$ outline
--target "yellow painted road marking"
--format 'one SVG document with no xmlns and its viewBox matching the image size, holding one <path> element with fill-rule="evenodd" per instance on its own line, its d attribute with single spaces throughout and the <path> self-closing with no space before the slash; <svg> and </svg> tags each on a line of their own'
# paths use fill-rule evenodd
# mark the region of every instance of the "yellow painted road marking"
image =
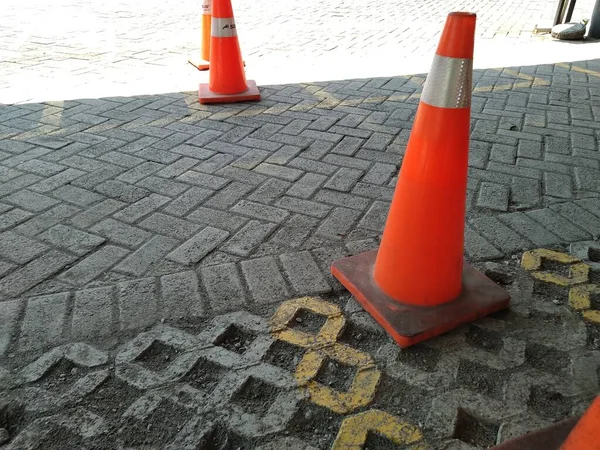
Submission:
<svg viewBox="0 0 600 450">
<path fill-rule="evenodd" d="M 591 299 L 591 295 L 600 294 L 600 285 L 596 284 L 586 284 L 572 287 L 569 292 L 569 303 L 571 307 L 578 311 L 582 311 L 584 320 L 596 324 L 600 324 L 600 311 L 591 309 L 592 308 Z"/>
<path fill-rule="evenodd" d="M 584 68 L 579 67 L 574 65 L 569 66 L 568 64 L 563 63 L 559 63 L 556 65 L 573 71 L 574 71 L 583 73 L 597 77 L 600 77 L 600 72 Z"/>
<path fill-rule="evenodd" d="M 419 429 L 415 426 L 403 421 L 399 418 L 379 410 L 371 410 L 345 418 L 343 422 L 331 450 L 361 450 L 366 442 L 369 432 L 375 432 L 388 439 L 398 445 L 406 445 L 415 444 L 410 450 L 425 450 L 427 447 L 425 443 L 421 441 L 423 436 Z"/>
<path fill-rule="evenodd" d="M 565 253 L 544 249 L 538 249 L 526 252 L 522 255 L 521 265 L 525 270 L 530 271 L 533 277 L 542 281 L 562 286 L 571 286 L 587 282 L 589 274 L 589 266 L 581 261 L 577 258 Z M 543 260 L 553 261 L 561 264 L 570 265 L 569 270 L 569 277 L 548 271 L 541 271 Z"/>
</svg>

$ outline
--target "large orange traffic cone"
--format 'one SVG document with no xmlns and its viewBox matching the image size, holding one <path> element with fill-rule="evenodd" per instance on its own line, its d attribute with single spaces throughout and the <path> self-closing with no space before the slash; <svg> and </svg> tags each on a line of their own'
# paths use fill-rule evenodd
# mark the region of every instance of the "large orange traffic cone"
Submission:
<svg viewBox="0 0 600 450">
<path fill-rule="evenodd" d="M 212 14 L 210 55 L 211 65 L 208 85 L 200 83 L 199 94 L 199 100 L 201 104 L 214 103 L 228 103 L 244 101 L 260 100 L 260 94 L 254 81 L 246 80 L 233 12 L 230 0 L 212 0 Z"/>
<path fill-rule="evenodd" d="M 332 272 L 374 318 L 385 328 L 401 347 L 406 347 L 508 306 L 510 297 L 504 290 L 463 261 L 465 206 L 468 160 L 472 64 L 476 15 L 469 13 L 455 12 L 448 16 L 432 66 L 424 87 L 379 250 L 336 261 L 332 266 Z"/>
<path fill-rule="evenodd" d="M 209 69 L 211 34 L 211 22 L 212 18 L 211 7 L 211 0 L 203 0 L 202 7 L 201 36 L 200 60 L 196 62 L 193 58 L 188 61 L 193 65 L 200 71 L 204 71 Z"/>
<path fill-rule="evenodd" d="M 560 448 L 560 450 L 600 450 L 600 395 L 592 403 L 569 435 L 567 439 Z"/>
</svg>

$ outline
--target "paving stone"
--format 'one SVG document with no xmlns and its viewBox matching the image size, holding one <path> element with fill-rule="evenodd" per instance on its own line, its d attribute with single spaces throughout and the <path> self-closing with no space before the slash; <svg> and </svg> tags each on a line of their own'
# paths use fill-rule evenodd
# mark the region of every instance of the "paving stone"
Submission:
<svg viewBox="0 0 600 450">
<path fill-rule="evenodd" d="M 52 196 L 72 204 L 83 207 L 96 203 L 104 199 L 104 197 L 93 192 L 71 185 L 64 185 L 52 191 Z"/>
<path fill-rule="evenodd" d="M 220 250 L 242 256 L 247 256 L 251 254 L 253 250 L 261 244 L 277 227 L 277 225 L 272 223 L 262 223 L 256 220 L 251 220 L 220 249 Z"/>
<path fill-rule="evenodd" d="M 600 192 L 600 171 L 592 168 L 580 167 L 574 167 L 576 187 L 579 189 L 597 192 Z"/>
<path fill-rule="evenodd" d="M 267 163 L 281 165 L 285 165 L 302 151 L 302 147 L 291 145 L 285 145 L 268 157 L 265 161 Z"/>
<path fill-rule="evenodd" d="M 234 156 L 226 154 L 215 154 L 215 155 L 204 161 L 195 167 L 194 170 L 205 173 L 210 174 L 214 173 L 221 169 L 225 167 L 235 160 Z"/>
<path fill-rule="evenodd" d="M 558 214 L 547 208 L 526 212 L 525 214 L 559 237 L 566 242 L 573 242 L 587 239 L 591 236 L 586 232 Z"/>
<path fill-rule="evenodd" d="M 131 330 L 145 327 L 151 324 L 156 320 L 157 309 L 156 288 L 155 281 L 152 277 L 139 280 L 117 283 L 118 293 L 120 328 L 123 330 Z"/>
<path fill-rule="evenodd" d="M 232 212 L 267 221 L 276 223 L 280 223 L 287 218 L 289 214 L 286 210 L 258 203 L 242 200 L 231 209 Z"/>
<path fill-rule="evenodd" d="M 5 354 L 16 331 L 18 324 L 18 320 L 21 314 L 22 304 L 23 302 L 19 300 L 15 300 L 11 301 L 2 302 L 2 308 L 0 308 L 0 356 Z"/>
<path fill-rule="evenodd" d="M 288 298 L 290 294 L 289 290 L 274 258 L 270 257 L 266 257 L 246 261 L 242 261 L 241 266 L 242 272 L 248 284 L 253 299 L 258 303 L 270 303 L 282 300 Z"/>
<path fill-rule="evenodd" d="M 168 237 L 157 235 L 152 238 L 142 246 L 117 265 L 114 269 L 119 272 L 130 274 L 136 276 L 142 276 L 162 261 L 165 257 L 179 242 L 174 239 Z"/>
<path fill-rule="evenodd" d="M 21 210 L 22 209 L 15 208 L 4 213 L 0 215 L 0 231 L 10 229 L 23 222 L 34 215 L 30 212 Z"/>
<path fill-rule="evenodd" d="M 239 182 L 233 182 L 216 192 L 214 196 L 205 202 L 205 206 L 211 208 L 228 209 L 253 190 L 252 186 Z"/>
<path fill-rule="evenodd" d="M 189 186 L 183 183 L 175 182 L 177 181 L 151 176 L 138 182 L 137 185 L 144 188 L 148 190 L 159 194 L 163 194 L 170 197 L 176 197 L 189 188 Z"/>
<path fill-rule="evenodd" d="M 192 236 L 201 227 L 195 223 L 170 216 L 160 213 L 154 213 L 140 223 L 140 226 L 153 232 L 178 239 L 186 239 Z"/>
<path fill-rule="evenodd" d="M 307 173 L 299 180 L 287 191 L 287 195 L 298 197 L 305 199 L 310 198 L 321 186 L 327 179 L 327 177 L 323 175 L 312 173 Z"/>
<path fill-rule="evenodd" d="M 243 225 L 248 222 L 247 218 L 238 216 L 233 214 L 217 210 L 201 207 L 199 207 L 187 216 L 188 220 L 232 232 L 238 230 Z"/>
<path fill-rule="evenodd" d="M 252 193 L 248 198 L 249 201 L 269 204 L 273 202 L 280 197 L 290 188 L 291 184 L 289 182 L 275 178 L 269 179 Z"/>
<path fill-rule="evenodd" d="M 392 140 L 394 136 L 378 132 L 374 132 L 364 145 L 364 148 L 382 151 L 385 150 Z"/>
<path fill-rule="evenodd" d="M 0 255 L 5 258 L 18 264 L 24 264 L 30 261 L 40 254 L 45 252 L 48 248 L 47 246 L 31 239 L 19 235 L 11 231 L 7 231 L 0 234 Z"/>
<path fill-rule="evenodd" d="M 559 204 L 551 205 L 550 209 L 558 213 L 589 233 L 595 238 L 600 236 L 600 218 L 594 215 L 575 203 L 570 202 Z"/>
<path fill-rule="evenodd" d="M 544 193 L 549 196 L 561 198 L 572 198 L 573 195 L 571 178 L 570 176 L 551 172 L 546 172 L 544 175 Z"/>
<path fill-rule="evenodd" d="M 98 204 L 95 205 L 78 214 L 71 219 L 71 224 L 78 226 L 82 228 L 87 228 L 103 219 L 103 218 L 112 214 L 127 204 L 113 199 L 107 199 Z"/>
<path fill-rule="evenodd" d="M 508 186 L 495 183 L 486 182 L 482 182 L 481 185 L 477 202 L 478 206 L 483 208 L 487 208 L 500 211 L 508 211 L 509 197 L 510 190 Z"/>
<path fill-rule="evenodd" d="M 500 258 L 504 255 L 489 242 L 472 228 L 466 225 L 465 230 L 465 251 L 471 260 L 484 260 Z"/>
<path fill-rule="evenodd" d="M 232 263 L 203 267 L 200 270 L 204 286 L 209 297 L 212 310 L 217 312 L 227 310 L 234 310 L 246 304 L 246 295 L 243 288 L 241 279 L 236 265 Z"/>
<path fill-rule="evenodd" d="M 5 201 L 9 202 L 29 211 L 40 212 L 45 210 L 57 204 L 58 201 L 47 196 L 26 190 L 22 190 L 5 198 Z"/>
<path fill-rule="evenodd" d="M 340 168 L 332 164 L 327 164 L 321 161 L 316 161 L 308 159 L 301 157 L 297 157 L 288 163 L 288 166 L 296 168 L 303 170 L 307 172 L 311 172 L 326 175 L 331 175 Z"/>
<path fill-rule="evenodd" d="M 182 216 L 188 213 L 197 206 L 205 201 L 209 197 L 214 194 L 214 191 L 208 189 L 197 187 L 192 187 L 169 203 L 163 210 L 165 213 L 177 216 Z"/>
<path fill-rule="evenodd" d="M 549 246 L 560 243 L 561 239 L 533 220 L 528 216 L 521 212 L 514 212 L 516 213 L 504 214 L 497 217 L 506 224 L 512 227 L 512 229 L 520 233 L 536 245 L 542 247 Z"/>
<path fill-rule="evenodd" d="M 384 185 L 388 183 L 391 177 L 395 174 L 397 170 L 395 165 L 391 164 L 375 163 L 374 165 L 367 173 L 362 179 L 362 183 L 367 183 L 380 185 Z"/>
<path fill-rule="evenodd" d="M 370 201 L 364 198 L 349 194 L 335 191 L 321 190 L 317 194 L 313 199 L 318 202 L 331 204 L 333 205 L 346 207 L 363 211 L 370 205 Z"/>
<path fill-rule="evenodd" d="M 502 251 L 506 254 L 513 253 L 517 251 L 527 249 L 531 247 L 531 243 L 504 225 L 495 218 L 491 217 L 480 217 L 472 220 L 471 222 L 480 233 Z"/>
<path fill-rule="evenodd" d="M 540 204 L 540 181 L 526 178 L 518 178 L 514 177 L 511 186 L 511 204 L 520 208 L 530 208 Z"/>
<path fill-rule="evenodd" d="M 178 176 L 186 172 L 193 167 L 199 164 L 200 161 L 197 159 L 187 157 L 183 157 L 177 161 L 165 167 L 156 173 L 157 176 L 165 178 L 173 178 Z"/>
<path fill-rule="evenodd" d="M 390 205 L 386 203 L 378 201 L 375 201 L 369 209 L 361 221 L 359 223 L 357 227 L 364 228 L 382 233 L 384 229 Z"/>
<path fill-rule="evenodd" d="M 67 168 L 64 166 L 45 161 L 34 159 L 32 159 L 17 166 L 16 169 L 25 172 L 29 172 L 46 177 L 49 177 L 59 173 Z"/>
<path fill-rule="evenodd" d="M 19 351 L 36 350 L 48 346 L 58 344 L 62 339 L 64 322 L 66 317 L 67 309 L 68 293 L 55 294 L 32 298 L 28 300 L 23 320 L 21 325 L 21 329 L 19 341 Z"/>
<path fill-rule="evenodd" d="M 56 273 L 75 260 L 76 258 L 70 255 L 54 250 L 52 250 L 47 253 L 33 260 L 23 267 L 11 273 L 0 280 L 0 294 L 10 297 L 17 297 Z"/>
<path fill-rule="evenodd" d="M 130 248 L 136 248 L 151 237 L 151 233 L 118 221 L 111 218 L 107 218 L 90 229 L 94 233 L 103 236 L 112 242 L 118 245 Z"/>
<path fill-rule="evenodd" d="M 109 197 L 128 203 L 134 203 L 149 195 L 148 191 L 139 187 L 134 186 L 115 180 L 108 180 L 95 187 L 94 190 Z"/>
<path fill-rule="evenodd" d="M 184 265 L 189 265 L 197 263 L 217 247 L 229 236 L 229 232 L 210 227 L 206 227 L 200 232 L 170 253 L 165 257 L 168 259 Z"/>
<path fill-rule="evenodd" d="M 345 136 L 331 151 L 334 153 L 350 156 L 354 155 L 358 150 L 365 143 L 364 139 L 353 137 Z"/>
<path fill-rule="evenodd" d="M 275 202 L 275 205 L 293 212 L 304 214 L 319 218 L 323 218 L 328 214 L 332 207 L 312 201 L 294 198 L 295 197 L 284 196 Z"/>
<path fill-rule="evenodd" d="M 188 171 L 177 177 L 178 180 L 188 183 L 211 189 L 219 189 L 226 185 L 230 181 L 224 178 L 208 174 L 194 171 Z"/>
<path fill-rule="evenodd" d="M 311 254 L 307 251 L 283 254 L 280 257 L 283 267 L 288 278 L 297 295 L 301 295 L 320 294 L 330 292 L 331 288 L 323 276 L 321 271 Z"/>
<path fill-rule="evenodd" d="M 170 201 L 170 198 L 156 194 L 150 194 L 150 195 L 132 204 L 126 208 L 114 214 L 114 218 L 127 223 L 133 223 L 145 216 L 146 216 L 158 209 L 166 203 Z"/>
<path fill-rule="evenodd" d="M 592 198 L 588 199 L 585 199 L 576 201 L 575 203 L 598 217 L 600 217 L 600 199 L 596 198 Z"/>
<path fill-rule="evenodd" d="M 268 163 L 262 163 L 255 167 L 255 171 L 266 175 L 275 177 L 290 181 L 296 181 L 304 173 L 300 170 L 291 168 Z"/>
<path fill-rule="evenodd" d="M 4 215 L 0 216 L 0 228 L 2 228 L 3 220 L 11 228 L 26 219 L 30 218 L 27 222 L 23 223 L 14 229 L 19 233 L 29 236 L 33 236 L 57 224 L 79 212 L 78 208 L 68 205 L 58 205 L 53 208 L 41 214 L 32 217 L 31 213 L 26 212 L 16 209 L 10 211 Z M 4 217 L 12 212 L 16 212 L 14 217 Z"/>
<path fill-rule="evenodd" d="M 395 180 L 392 187 L 382 186 L 369 184 L 361 182 L 358 182 L 352 190 L 352 194 L 359 196 L 371 198 L 371 199 L 392 201 L 394 193 Z M 358 209 L 362 209 L 362 205 L 365 205 L 364 200 L 359 197 L 357 197 L 355 202 Z"/>
<path fill-rule="evenodd" d="M 115 180 L 121 181 L 127 183 L 136 183 L 141 180 L 159 171 L 167 169 L 163 164 L 152 162 L 145 162 L 117 176 Z"/>
<path fill-rule="evenodd" d="M 319 223 L 319 220 L 305 215 L 295 214 L 287 221 L 283 225 L 275 234 L 271 240 L 271 242 L 284 246 L 295 248 L 300 247 L 314 230 Z"/>
<path fill-rule="evenodd" d="M 222 176 L 230 178 L 253 186 L 257 186 L 263 183 L 269 178 L 263 175 L 254 171 L 246 170 L 231 166 L 228 166 L 224 168 L 219 170 L 216 174 Z"/>
<path fill-rule="evenodd" d="M 71 336 L 75 339 L 95 338 L 102 336 L 110 335 L 114 331 L 112 327 L 113 321 L 113 287 L 101 287 L 98 288 L 75 291 L 73 310 L 71 324 Z"/>
<path fill-rule="evenodd" d="M 325 188 L 340 191 L 344 191 L 348 192 L 356 183 L 362 176 L 364 172 L 361 170 L 345 168 L 341 168 L 334 176 L 330 178 L 328 182 L 324 186 Z"/>
<path fill-rule="evenodd" d="M 39 235 L 39 238 L 50 244 L 64 249 L 81 256 L 85 255 L 106 241 L 105 239 L 99 236 L 84 232 L 69 226 L 58 224 Z"/>
<path fill-rule="evenodd" d="M 109 166 L 92 172 L 85 175 L 79 177 L 70 183 L 70 184 L 86 189 L 94 189 L 95 187 L 108 180 L 111 181 L 114 177 L 122 174 L 125 170 L 124 168 L 116 166 Z"/>
<path fill-rule="evenodd" d="M 142 150 L 141 150 L 135 154 L 138 157 L 142 158 L 146 160 L 157 162 L 163 164 L 170 164 L 176 161 L 181 158 L 181 155 L 176 153 L 161 150 L 153 148 L 147 148 Z"/>
<path fill-rule="evenodd" d="M 127 250 L 114 246 L 107 245 L 101 248 L 59 276 L 59 280 L 79 286 L 83 286 L 101 275 L 123 258 L 129 253 Z"/>
<path fill-rule="evenodd" d="M 247 170 L 251 170 L 255 168 L 272 153 L 262 150 L 253 149 L 249 151 L 239 158 L 232 163 L 231 166 Z"/>
<path fill-rule="evenodd" d="M 371 162 L 363 159 L 359 159 L 356 157 L 350 157 L 339 155 L 330 154 L 322 158 L 324 162 L 341 166 L 351 168 L 366 170 L 370 168 Z"/>
<path fill-rule="evenodd" d="M 334 209 L 328 217 L 321 223 L 316 232 L 317 235 L 323 236 L 329 239 L 342 239 L 350 232 L 356 222 L 361 217 L 362 213 L 358 211 L 340 207 Z"/>
<path fill-rule="evenodd" d="M 177 319 L 193 317 L 201 317 L 205 316 L 204 300 L 199 288 L 199 282 L 196 273 L 192 271 L 178 273 L 164 276 L 160 278 L 161 288 L 161 310 L 158 316 L 168 319 Z"/>
</svg>

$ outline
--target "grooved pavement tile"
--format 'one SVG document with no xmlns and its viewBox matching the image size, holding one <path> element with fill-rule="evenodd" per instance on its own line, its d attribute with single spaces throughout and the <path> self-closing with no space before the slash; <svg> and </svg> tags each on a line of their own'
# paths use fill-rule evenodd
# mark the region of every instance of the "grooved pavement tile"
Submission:
<svg viewBox="0 0 600 450">
<path fill-rule="evenodd" d="M 63 331 L 64 321 L 66 316 L 67 308 L 68 293 L 59 293 L 29 299 L 27 303 L 25 314 L 22 322 L 19 343 L 19 350 L 24 351 L 38 349 L 50 345 L 55 345 L 61 340 Z"/>
<path fill-rule="evenodd" d="M 285 299 L 290 296 L 290 292 L 283 277 L 280 272 L 274 257 L 266 257 L 241 262 L 242 271 L 247 282 L 252 296 L 257 303 L 271 303 Z"/>
</svg>

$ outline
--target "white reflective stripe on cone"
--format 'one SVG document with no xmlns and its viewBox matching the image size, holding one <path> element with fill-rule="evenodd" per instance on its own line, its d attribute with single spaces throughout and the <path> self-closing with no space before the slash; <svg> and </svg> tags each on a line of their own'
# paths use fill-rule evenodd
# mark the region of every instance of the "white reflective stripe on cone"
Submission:
<svg viewBox="0 0 600 450">
<path fill-rule="evenodd" d="M 234 18 L 215 18 L 213 15 L 211 25 L 211 35 L 214 37 L 224 38 L 225 37 L 232 37 L 237 36 L 236 26 L 235 23 Z"/>
<path fill-rule="evenodd" d="M 211 10 L 211 6 L 212 0 L 203 0 L 202 9 L 202 14 L 207 15 L 211 15 L 212 11 Z"/>
<path fill-rule="evenodd" d="M 435 54 L 431 69 L 427 77 L 421 97 L 421 101 L 433 106 L 444 108 L 463 108 L 470 107 L 471 103 L 473 60 L 469 59 L 453 58 L 442 56 Z"/>
</svg>

